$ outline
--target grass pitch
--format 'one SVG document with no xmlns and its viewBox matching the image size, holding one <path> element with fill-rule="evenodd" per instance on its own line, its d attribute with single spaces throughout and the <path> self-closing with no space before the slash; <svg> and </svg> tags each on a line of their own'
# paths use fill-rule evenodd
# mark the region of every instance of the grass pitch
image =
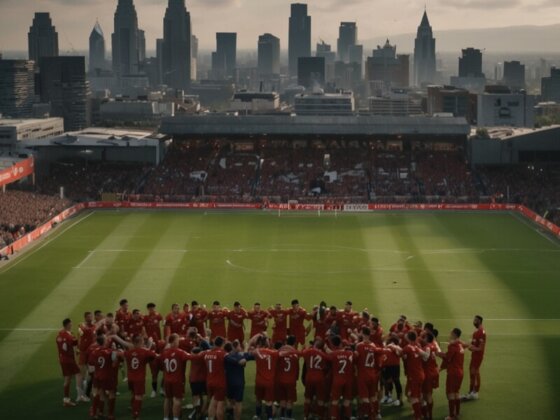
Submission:
<svg viewBox="0 0 560 420">
<path fill-rule="evenodd" d="M 307 309 L 322 300 L 340 307 L 349 298 L 357 311 L 368 307 L 387 329 L 399 314 L 434 323 L 441 333 L 440 341 L 445 341 L 451 327 L 460 326 L 467 340 L 472 332 L 472 315 L 483 314 L 488 335 L 487 353 L 482 370 L 481 400 L 462 406 L 463 419 L 559 419 L 560 405 L 557 395 L 560 384 L 560 245 L 538 233 L 531 224 L 514 215 L 505 213 L 391 213 L 331 215 L 311 213 L 275 213 L 131 212 L 109 211 L 84 214 L 60 226 L 50 238 L 0 269 L 0 419 L 87 419 L 86 406 L 62 409 L 62 386 L 54 339 L 62 319 L 68 316 L 77 324 L 86 310 L 115 311 L 119 298 L 127 297 L 132 307 L 143 309 L 148 301 L 155 301 L 164 316 L 173 302 L 181 303 L 195 299 L 208 304 L 217 299 L 231 308 L 234 299 L 248 307 L 258 300 L 265 306 L 298 298 Z M 247 367 L 246 418 L 252 417 L 254 366 Z M 161 419 L 161 398 L 145 401 L 143 419 Z M 128 418 L 128 393 L 122 384 L 117 402 L 117 417 Z M 435 416 L 443 419 L 448 409 L 442 388 L 435 394 Z M 382 410 L 385 419 L 410 418 L 410 406 Z M 295 417 L 301 418 L 301 394 Z M 467 374 L 463 390 L 469 385 Z"/>
</svg>

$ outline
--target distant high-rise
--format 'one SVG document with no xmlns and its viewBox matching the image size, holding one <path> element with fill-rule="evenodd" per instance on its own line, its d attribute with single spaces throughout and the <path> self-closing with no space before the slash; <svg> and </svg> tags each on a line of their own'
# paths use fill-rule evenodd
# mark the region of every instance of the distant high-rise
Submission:
<svg viewBox="0 0 560 420">
<path fill-rule="evenodd" d="M 311 18 L 307 13 L 308 11 L 307 4 L 293 3 L 295 4 L 291 4 L 291 15 L 289 19 L 289 72 L 292 77 L 298 75 L 298 57 L 311 57 Z"/>
<path fill-rule="evenodd" d="M 32 111 L 34 99 L 34 77 L 34 62 L 25 60 L 6 60 L 0 59 L 0 114 L 14 118 L 27 118 L 32 116 Z"/>
<path fill-rule="evenodd" d="M 231 78 L 235 76 L 237 62 L 236 64 L 237 48 L 237 33 L 216 33 L 216 40 L 217 46 L 216 51 L 212 53 L 212 70 L 216 78 L 220 79 Z"/>
<path fill-rule="evenodd" d="M 504 67 L 503 82 L 509 87 L 515 90 L 525 88 L 525 66 L 518 61 L 504 62 Z"/>
<path fill-rule="evenodd" d="M 415 41 L 414 58 L 414 83 L 416 86 L 420 86 L 424 84 L 429 84 L 435 82 L 436 72 L 436 41 L 433 35 L 433 31 L 428 19 L 427 13 L 425 10 L 421 23 L 418 28 Z"/>
<path fill-rule="evenodd" d="M 387 86 L 398 87 L 405 87 L 409 86 L 409 55 L 396 55 L 396 46 L 391 45 L 388 39 L 383 47 L 378 46 L 373 52 L 372 57 L 368 57 L 366 66 L 367 76 L 367 80 L 372 81 L 383 81 Z"/>
<path fill-rule="evenodd" d="M 466 78 L 481 78 L 485 77 L 482 71 L 482 52 L 478 49 L 471 48 L 467 48 L 462 50 L 462 56 L 459 60 L 459 77 Z"/>
<path fill-rule="evenodd" d="M 265 78 L 278 75 L 280 74 L 280 39 L 271 34 L 267 33 L 260 36 L 258 42 L 258 66 L 259 76 Z"/>
<path fill-rule="evenodd" d="M 198 38 L 194 35 L 192 35 L 191 38 L 191 80 L 197 80 L 198 76 L 198 58 L 199 42 Z"/>
<path fill-rule="evenodd" d="M 327 82 L 333 81 L 335 77 L 335 69 L 336 53 L 332 49 L 331 45 L 322 41 L 316 45 L 316 56 L 325 58 L 325 78 Z"/>
<path fill-rule="evenodd" d="M 138 51 L 139 63 L 145 62 L 146 58 L 146 46 L 145 31 L 140 29 L 138 31 Z"/>
<path fill-rule="evenodd" d="M 541 81 L 541 87 L 542 99 L 545 101 L 551 101 L 555 102 L 560 103 L 560 68 L 553 67 L 550 71 L 550 77 L 543 77 Z"/>
<path fill-rule="evenodd" d="M 337 42 L 337 46 L 338 60 L 347 63 L 351 61 L 349 55 L 350 51 L 350 47 L 357 45 L 357 26 L 355 22 L 341 22 L 339 29 L 339 37 Z"/>
<path fill-rule="evenodd" d="M 298 57 L 298 84 L 308 89 L 320 88 L 324 87 L 325 81 L 325 61 L 324 57 Z"/>
<path fill-rule="evenodd" d="M 51 104 L 51 116 L 64 118 L 64 131 L 74 131 L 86 128 L 90 125 L 89 88 L 85 72 L 85 56 L 61 56 L 59 57 L 45 57 L 40 60 L 39 90 L 42 102 Z"/>
<path fill-rule="evenodd" d="M 164 19 L 163 58 L 163 77 L 164 83 L 176 89 L 186 89 L 190 86 L 191 78 L 191 47 L 192 37 L 190 13 L 186 10 L 185 0 L 169 0 Z"/>
<path fill-rule="evenodd" d="M 97 71 L 105 69 L 106 65 L 105 60 L 105 41 L 103 32 L 98 21 L 96 23 L 90 35 L 89 42 L 89 73 L 94 73 Z"/>
<path fill-rule="evenodd" d="M 132 0 L 119 0 L 114 17 L 114 32 L 112 35 L 112 53 L 113 71 L 117 77 L 139 74 L 139 47 L 138 20 L 136 10 Z"/>
<path fill-rule="evenodd" d="M 32 26 L 30 28 L 28 35 L 28 53 L 29 59 L 38 62 L 40 58 L 45 57 L 59 56 L 58 35 L 55 28 L 52 23 L 49 13 L 35 13 L 35 15 Z"/>
</svg>

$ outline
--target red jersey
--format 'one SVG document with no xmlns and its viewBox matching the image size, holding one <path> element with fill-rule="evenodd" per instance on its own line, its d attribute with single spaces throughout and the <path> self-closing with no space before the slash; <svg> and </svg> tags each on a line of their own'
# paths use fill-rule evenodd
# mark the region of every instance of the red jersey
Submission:
<svg viewBox="0 0 560 420">
<path fill-rule="evenodd" d="M 327 321 L 329 316 L 325 313 L 321 315 L 318 311 L 313 311 L 312 313 L 307 315 L 306 319 L 312 321 L 316 339 L 318 337 L 325 338 L 327 332 L 331 325 Z"/>
<path fill-rule="evenodd" d="M 206 382 L 207 372 L 206 368 L 206 364 L 202 354 L 196 355 L 191 355 L 191 362 L 189 376 L 189 382 L 193 383 L 198 382 Z"/>
<path fill-rule="evenodd" d="M 202 353 L 201 353 L 206 366 L 207 378 L 207 384 L 212 386 L 225 388 L 226 386 L 225 364 L 224 360 L 227 353 L 223 349 L 219 348 L 215 348 Z"/>
<path fill-rule="evenodd" d="M 180 336 L 184 336 L 186 332 L 186 327 L 185 318 L 180 314 L 171 313 L 166 316 L 165 321 L 166 333 L 167 335 L 167 329 L 169 329 L 169 335 L 174 334 L 179 334 Z"/>
<path fill-rule="evenodd" d="M 184 383 L 185 379 L 186 363 L 189 358 L 189 354 L 179 348 L 169 348 L 164 350 L 159 357 L 164 375 L 164 381 L 167 383 Z"/>
<path fill-rule="evenodd" d="M 383 337 L 384 331 L 380 324 L 377 328 L 371 328 L 371 334 L 370 338 L 372 342 L 378 346 L 383 346 Z"/>
<path fill-rule="evenodd" d="M 288 311 L 284 309 L 272 309 L 268 311 L 270 317 L 274 320 L 273 331 L 273 335 L 276 337 L 282 337 L 284 340 L 287 335 L 287 331 Z"/>
<path fill-rule="evenodd" d="M 207 336 L 206 335 L 205 323 L 208 318 L 208 311 L 201 307 L 199 307 L 195 310 L 191 310 L 190 315 L 191 313 L 191 321 L 196 327 L 199 334 L 203 337 Z"/>
<path fill-rule="evenodd" d="M 241 309 L 240 311 L 231 311 L 227 314 L 228 320 L 229 318 L 228 328 L 233 330 L 242 331 L 244 330 L 244 319 L 248 318 L 247 317 L 247 314 L 245 310 Z"/>
<path fill-rule="evenodd" d="M 195 346 L 196 348 L 196 342 L 192 340 L 189 338 L 181 338 L 179 341 L 179 345 L 178 347 L 182 350 L 188 353 L 190 353 Z"/>
<path fill-rule="evenodd" d="M 116 324 L 119 328 L 121 333 L 122 332 L 127 332 L 128 322 L 131 317 L 131 312 L 127 311 L 126 312 L 121 309 L 118 309 L 115 313 L 115 317 L 114 319 Z"/>
<path fill-rule="evenodd" d="M 447 369 L 449 374 L 459 375 L 463 376 L 464 356 L 464 349 L 462 345 L 459 341 L 448 344 L 448 350 L 445 356 L 445 360 Z"/>
<path fill-rule="evenodd" d="M 348 333 L 348 329 L 354 329 L 354 322 L 356 317 L 356 313 L 352 311 L 345 311 L 337 312 L 337 324 L 339 328 L 340 337 L 344 340 L 348 338 L 349 334 Z"/>
<path fill-rule="evenodd" d="M 379 347 L 372 343 L 366 343 L 362 342 L 357 344 L 356 349 L 356 358 L 355 363 L 357 367 L 358 377 L 363 378 L 376 378 L 379 373 L 380 367 L 377 366 L 380 354 L 384 354 L 390 351 Z"/>
<path fill-rule="evenodd" d="M 103 380 L 108 380 L 114 378 L 118 375 L 118 368 L 120 363 L 118 363 L 118 357 L 115 357 L 114 352 L 111 348 L 105 347 L 101 347 L 92 353 L 93 365 L 98 379 Z"/>
<path fill-rule="evenodd" d="M 332 366 L 333 384 L 337 384 L 346 383 L 353 381 L 353 364 L 354 360 L 352 351 L 340 349 L 341 350 L 335 350 L 331 353 L 328 356 Z"/>
<path fill-rule="evenodd" d="M 208 313 L 208 317 L 212 338 L 220 337 L 225 338 L 226 336 L 226 325 L 225 321 L 228 316 L 228 311 L 224 309 L 218 310 L 213 310 Z"/>
<path fill-rule="evenodd" d="M 296 335 L 305 331 L 304 322 L 306 318 L 307 313 L 305 309 L 301 308 L 295 310 L 291 307 L 288 311 L 290 334 Z"/>
<path fill-rule="evenodd" d="M 141 382 L 145 381 L 146 371 L 146 365 L 156 358 L 157 356 L 154 351 L 143 348 L 135 348 L 124 351 L 124 358 L 126 362 L 128 382 Z"/>
<path fill-rule="evenodd" d="M 385 361 L 384 362 L 384 366 L 400 366 L 400 359 L 398 355 L 393 351 L 389 351 L 386 355 Z"/>
<path fill-rule="evenodd" d="M 436 355 L 440 350 L 436 342 L 433 342 L 428 344 L 424 347 L 424 351 L 427 352 L 429 351 L 430 353 L 428 360 L 423 362 L 423 366 L 426 377 L 433 377 L 439 375 L 438 363 L 437 365 Z"/>
<path fill-rule="evenodd" d="M 277 350 L 274 350 L 266 348 L 261 348 L 254 354 L 256 365 L 256 384 L 260 384 L 265 385 L 269 384 L 274 383 L 277 366 L 279 354 Z"/>
<path fill-rule="evenodd" d="M 476 347 L 482 347 L 482 351 L 474 351 L 471 356 L 474 358 L 482 359 L 484 355 L 485 350 L 486 338 L 486 332 L 482 326 L 474 332 L 472 337 L 471 344 Z"/>
<path fill-rule="evenodd" d="M 148 314 L 143 317 L 143 322 L 144 326 L 147 336 L 155 341 L 159 341 L 162 337 L 161 328 L 161 323 L 163 319 L 161 315 L 157 311 L 152 314 Z"/>
<path fill-rule="evenodd" d="M 126 332 L 131 337 L 132 337 L 136 335 L 142 336 L 144 331 L 144 321 L 142 317 L 135 319 L 132 317 L 128 320 Z"/>
<path fill-rule="evenodd" d="M 306 382 L 320 381 L 324 380 L 325 374 L 327 367 L 327 362 L 328 358 L 327 354 L 322 351 L 315 348 L 310 348 L 303 351 L 302 353 L 306 367 L 306 373 L 305 378 Z"/>
<path fill-rule="evenodd" d="M 280 350 L 280 355 L 278 360 L 277 369 L 277 382 L 284 384 L 293 384 L 297 383 L 299 375 L 299 353 L 295 349 L 291 349 L 287 351 Z"/>
<path fill-rule="evenodd" d="M 405 361 L 406 369 L 406 373 L 407 377 L 411 378 L 417 381 L 423 382 L 425 376 L 424 371 L 423 361 L 421 353 L 422 352 L 421 348 L 416 345 L 407 344 L 403 349 L 403 356 L 402 356 Z"/>
<path fill-rule="evenodd" d="M 247 318 L 251 320 L 251 330 L 250 337 L 254 337 L 255 335 L 260 334 L 266 331 L 267 327 L 267 320 L 269 316 L 268 312 L 262 310 L 258 311 L 253 310 L 248 312 Z"/>
<path fill-rule="evenodd" d="M 96 338 L 96 325 L 92 324 L 83 323 L 79 325 L 80 334 L 79 335 L 79 343 L 78 347 L 81 353 L 87 351 L 90 346 L 95 342 Z"/>
<path fill-rule="evenodd" d="M 78 342 L 74 336 L 70 332 L 63 329 L 58 334 L 56 340 L 58 351 L 59 361 L 61 364 L 68 363 L 75 363 L 75 354 L 74 347 L 78 345 Z"/>
</svg>

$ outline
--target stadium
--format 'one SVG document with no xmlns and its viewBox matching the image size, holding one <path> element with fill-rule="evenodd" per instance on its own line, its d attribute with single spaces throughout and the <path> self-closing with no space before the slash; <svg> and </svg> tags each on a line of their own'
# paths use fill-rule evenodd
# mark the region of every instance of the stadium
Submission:
<svg viewBox="0 0 560 420">
<path fill-rule="evenodd" d="M 459 394 L 469 395 L 470 346 L 475 314 L 482 316 L 488 337 L 477 398 L 466 397 L 461 405 L 461 418 L 557 418 L 560 363 L 558 359 L 560 316 L 557 281 L 560 270 L 560 177 L 558 127 L 536 130 L 492 130 L 483 136 L 472 132 L 464 119 L 438 117 L 380 118 L 371 117 L 247 116 L 213 114 L 164 118 L 158 134 L 140 131 L 92 128 L 39 140 L 22 140 L 20 154 L 2 154 L 0 214 L 0 289 L 4 300 L 0 325 L 0 418 L 87 419 L 92 403 L 80 402 L 72 408 L 61 407 L 62 379 L 55 344 L 64 319 L 72 319 L 75 333 L 86 312 L 117 313 L 122 299 L 143 314 L 151 301 L 164 318 L 174 305 L 197 303 L 199 312 L 186 307 L 185 322 L 203 335 L 212 326 L 206 319 L 215 301 L 232 312 L 236 301 L 248 312 L 256 302 L 272 314 L 277 303 L 288 309 L 294 299 L 307 311 L 303 348 L 314 340 L 324 309 L 335 306 L 335 315 L 349 306 L 355 320 L 377 318 L 389 338 L 390 327 L 405 315 L 407 328 L 421 333 L 426 322 L 434 325 L 443 352 L 454 339 L 449 332 L 459 327 L 465 347 L 464 379 Z M 402 405 L 387 404 L 388 383 L 381 381 L 380 414 L 385 419 L 414 418 L 413 407 L 406 397 L 406 377 L 402 371 Z M 153 399 L 149 372 L 141 419 L 162 418 L 161 373 Z M 119 372 L 115 416 L 130 419 L 131 397 L 124 370 Z M 354 350 L 363 337 L 361 321 L 342 331 L 336 315 L 327 335 L 346 336 L 343 345 Z M 255 415 L 255 362 L 247 362 L 243 419 Z M 443 418 L 448 414 L 445 368 L 433 396 L 433 418 Z M 279 417 L 304 419 L 304 383 L 297 381 L 297 400 L 290 415 L 277 408 Z M 188 383 L 182 403 L 186 416 L 195 408 Z M 251 342 L 251 321 L 246 318 L 242 341 Z M 352 416 L 361 416 L 359 399 L 352 393 Z M 264 329 L 271 338 L 276 320 L 271 314 Z M 77 397 L 72 382 L 71 399 Z"/>
</svg>

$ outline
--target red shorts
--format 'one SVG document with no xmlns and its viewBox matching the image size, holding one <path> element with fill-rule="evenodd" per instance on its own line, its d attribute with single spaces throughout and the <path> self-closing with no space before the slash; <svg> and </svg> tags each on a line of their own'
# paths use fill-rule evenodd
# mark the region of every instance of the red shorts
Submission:
<svg viewBox="0 0 560 420">
<path fill-rule="evenodd" d="M 164 390 L 166 398 L 170 398 L 183 399 L 184 395 L 184 390 L 185 388 L 183 383 L 179 382 L 170 383 L 166 381 L 164 381 Z"/>
<path fill-rule="evenodd" d="M 326 401 L 327 397 L 327 387 L 324 379 L 313 379 L 315 380 L 306 379 L 305 388 L 305 398 L 311 400 L 314 396 L 319 401 Z"/>
<path fill-rule="evenodd" d="M 282 342 L 283 344 L 286 340 L 287 336 L 287 331 L 284 331 L 286 330 L 276 332 L 276 330 L 274 330 L 272 337 L 272 343 Z"/>
<path fill-rule="evenodd" d="M 256 400 L 259 401 L 273 402 L 275 399 L 275 387 L 274 383 L 270 384 L 256 384 L 254 392 Z"/>
<path fill-rule="evenodd" d="M 78 361 L 79 366 L 83 366 L 88 364 L 88 356 L 86 352 L 87 351 L 80 351 L 79 356 L 79 363 Z"/>
<path fill-rule="evenodd" d="M 331 401 L 338 401 L 341 397 L 345 400 L 352 400 L 353 396 L 353 381 L 354 380 L 350 379 L 343 383 L 337 383 L 333 382 L 331 389 Z"/>
<path fill-rule="evenodd" d="M 463 375 L 455 374 L 451 374 L 448 372 L 446 383 L 446 393 L 449 394 L 458 394 L 460 391 L 463 379 Z"/>
<path fill-rule="evenodd" d="M 127 383 L 128 383 L 128 387 L 131 392 L 133 395 L 142 396 L 145 394 L 145 382 L 144 380 L 132 381 L 129 379 Z"/>
<path fill-rule="evenodd" d="M 237 340 L 241 343 L 243 343 L 245 338 L 244 335 L 244 331 L 243 329 L 237 330 L 239 329 L 229 329 L 228 332 L 227 336 L 227 340 L 231 342 Z"/>
<path fill-rule="evenodd" d="M 426 375 L 425 379 L 422 386 L 422 392 L 425 394 L 431 394 L 434 389 L 438 389 L 439 387 L 439 375 L 434 375 L 432 376 Z"/>
<path fill-rule="evenodd" d="M 277 401 L 282 401 L 297 402 L 297 390 L 296 383 L 288 383 L 290 384 L 282 383 L 277 384 Z"/>
<path fill-rule="evenodd" d="M 360 399 L 369 399 L 377 396 L 378 390 L 379 377 L 358 377 L 357 383 L 357 387 L 358 395 Z"/>
<path fill-rule="evenodd" d="M 483 357 L 476 357 L 474 355 L 471 359 L 470 365 L 470 369 L 478 369 L 480 368 L 483 361 Z"/>
<path fill-rule="evenodd" d="M 424 379 L 425 378 L 416 378 L 408 377 L 407 380 L 407 395 L 408 397 L 417 399 L 421 398 L 422 394 L 422 390 Z"/>
<path fill-rule="evenodd" d="M 80 369 L 76 363 L 75 361 L 73 362 L 65 362 L 60 364 L 63 376 L 66 377 L 75 375 L 79 373 L 80 373 Z"/>
<path fill-rule="evenodd" d="M 305 330 L 297 330 L 299 331 L 294 331 L 293 335 L 294 335 L 296 339 L 296 343 L 301 345 L 305 345 L 305 336 L 306 338 Z"/>
<path fill-rule="evenodd" d="M 116 392 L 117 388 L 118 382 L 117 378 L 108 378 L 104 379 L 100 379 L 99 382 L 99 388 L 104 391 L 109 392 Z"/>
<path fill-rule="evenodd" d="M 211 384 L 207 384 L 207 394 L 210 399 L 213 398 L 216 402 L 221 402 L 225 401 L 226 397 L 226 388 L 222 386 L 218 386 Z"/>
</svg>

